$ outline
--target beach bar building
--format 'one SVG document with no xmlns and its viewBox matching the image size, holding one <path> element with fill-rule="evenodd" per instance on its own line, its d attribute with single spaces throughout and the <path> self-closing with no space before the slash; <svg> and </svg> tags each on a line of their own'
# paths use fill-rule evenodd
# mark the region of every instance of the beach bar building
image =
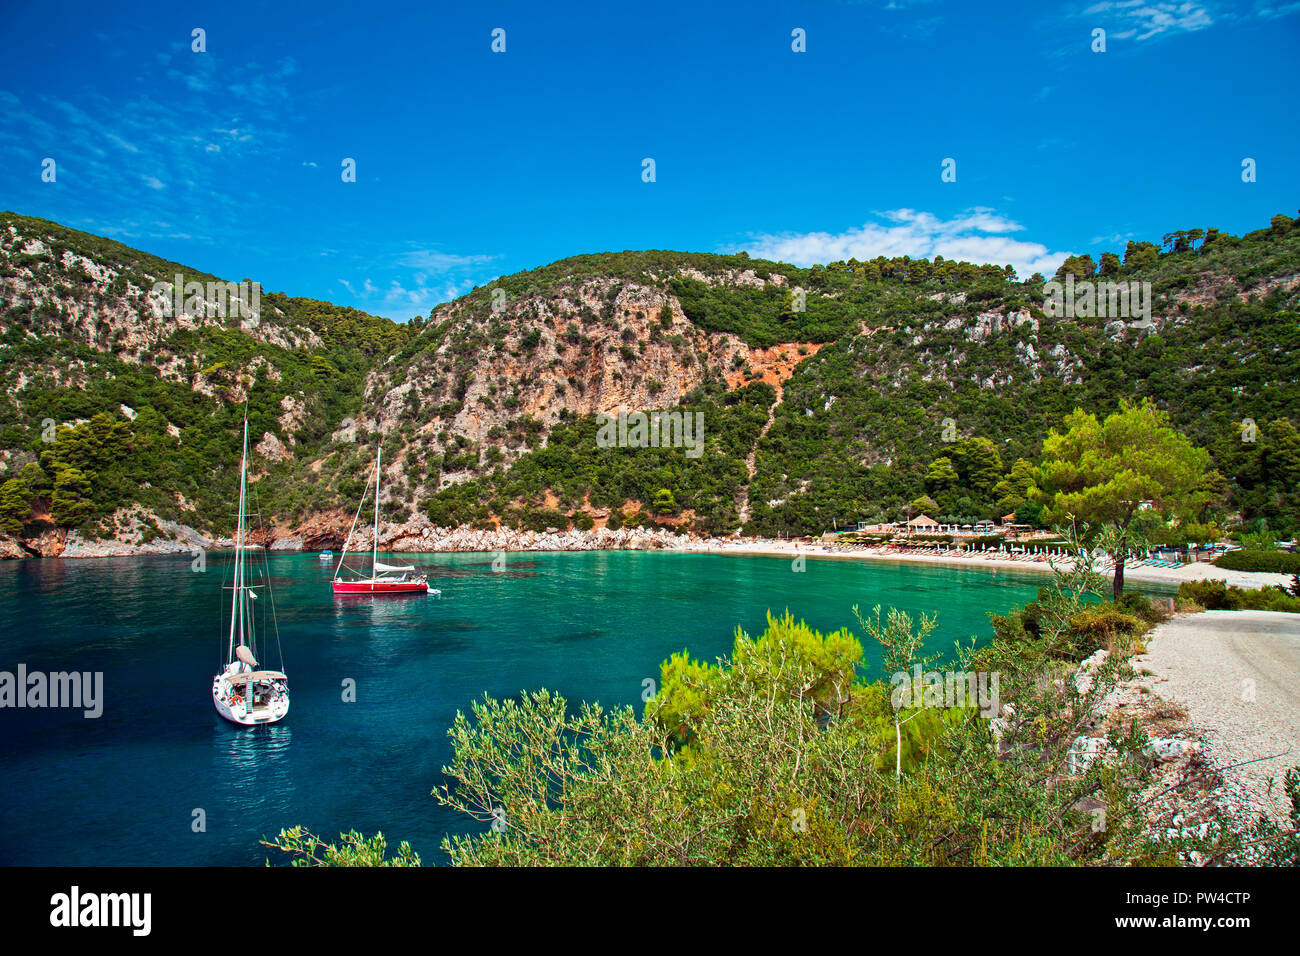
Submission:
<svg viewBox="0 0 1300 956">
<path fill-rule="evenodd" d="M 907 528 L 909 533 L 937 533 L 940 529 L 940 523 L 926 515 L 923 514 L 907 522 Z"/>
</svg>

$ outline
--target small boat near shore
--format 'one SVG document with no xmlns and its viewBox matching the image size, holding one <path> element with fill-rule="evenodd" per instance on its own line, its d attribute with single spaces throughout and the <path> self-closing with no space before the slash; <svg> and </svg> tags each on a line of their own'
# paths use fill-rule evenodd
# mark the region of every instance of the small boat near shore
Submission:
<svg viewBox="0 0 1300 956">
<path fill-rule="evenodd" d="M 383 563 L 378 560 L 378 527 L 382 472 L 381 466 L 382 450 L 381 446 L 377 451 L 374 482 L 375 498 L 372 557 L 369 576 L 362 576 L 363 572 L 345 567 L 348 545 L 351 541 L 361 509 L 365 501 L 365 494 L 359 504 L 357 514 L 346 538 L 332 584 L 333 593 L 337 595 L 376 594 L 441 594 L 429 585 L 426 576 L 412 566 Z M 343 577 L 344 570 L 351 572 L 355 576 Z"/>
</svg>

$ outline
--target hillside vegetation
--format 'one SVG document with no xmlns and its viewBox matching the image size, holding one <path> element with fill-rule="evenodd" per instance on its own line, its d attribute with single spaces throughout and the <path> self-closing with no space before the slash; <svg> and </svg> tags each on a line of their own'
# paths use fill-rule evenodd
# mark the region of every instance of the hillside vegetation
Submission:
<svg viewBox="0 0 1300 956">
<path fill-rule="evenodd" d="M 215 534 L 227 534 L 244 401 L 255 446 L 256 500 L 265 519 L 289 529 L 333 509 L 351 511 L 381 440 L 386 468 L 384 513 L 391 522 L 549 527 L 658 523 L 696 531 L 804 534 L 860 521 L 904 516 L 917 504 L 941 520 L 1037 514 L 1025 491 L 1044 439 L 1075 408 L 1108 415 L 1124 400 L 1151 399 L 1192 442 L 1211 452 L 1203 521 L 1240 521 L 1289 536 L 1300 522 L 1300 439 L 1294 423 L 1300 407 L 1300 227 L 1286 215 L 1245 236 L 1189 229 L 1094 260 L 1075 256 L 1062 267 L 1077 278 L 1151 282 L 1151 322 L 1047 315 L 1040 275 L 1021 282 L 1009 268 L 902 258 L 798 267 L 746 257 L 650 251 L 579 256 L 497 280 L 406 325 L 316 300 L 263 291 L 257 324 L 193 311 L 162 317 L 149 301 L 154 282 L 222 280 L 111 241 L 38 219 L 3 213 L 0 222 L 0 530 L 29 543 L 54 530 L 110 536 L 123 509 L 132 507 Z M 620 409 L 700 412 L 706 425 L 703 455 L 692 459 L 679 448 L 600 448 L 596 415 Z"/>
</svg>

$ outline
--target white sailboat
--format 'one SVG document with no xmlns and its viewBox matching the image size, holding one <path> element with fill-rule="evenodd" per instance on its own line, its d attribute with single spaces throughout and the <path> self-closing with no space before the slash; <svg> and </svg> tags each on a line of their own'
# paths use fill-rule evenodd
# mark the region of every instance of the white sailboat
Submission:
<svg viewBox="0 0 1300 956">
<path fill-rule="evenodd" d="M 369 577 L 343 578 L 342 574 L 349 544 L 355 528 L 364 499 L 359 503 L 357 513 L 344 545 L 332 584 L 333 594 L 408 594 L 413 593 L 438 594 L 442 593 L 428 584 L 427 577 L 412 566 L 386 564 L 378 561 L 378 535 L 382 446 L 377 451 L 375 470 L 375 502 L 371 570 Z"/>
<path fill-rule="evenodd" d="M 244 726 L 273 723 L 284 718 L 290 709 L 286 675 L 279 671 L 261 670 L 257 661 L 253 609 L 258 587 L 246 583 L 246 540 L 245 529 L 247 492 L 248 421 L 245 413 L 234 570 L 228 647 L 223 668 L 213 679 L 212 696 L 215 708 L 223 718 Z M 264 585 L 269 592 L 269 581 Z"/>
</svg>

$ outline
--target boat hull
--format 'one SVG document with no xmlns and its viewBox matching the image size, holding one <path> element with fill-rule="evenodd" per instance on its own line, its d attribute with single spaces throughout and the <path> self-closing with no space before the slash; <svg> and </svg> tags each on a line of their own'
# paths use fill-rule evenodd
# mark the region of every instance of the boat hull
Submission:
<svg viewBox="0 0 1300 956">
<path fill-rule="evenodd" d="M 431 590 L 426 582 L 418 581 L 332 581 L 333 594 L 429 594 Z"/>
<path fill-rule="evenodd" d="M 287 694 L 276 696 L 267 707 L 250 709 L 243 704 L 232 704 L 223 692 L 223 679 L 219 676 L 214 679 L 212 691 L 213 703 L 218 714 L 229 722 L 245 727 L 276 723 L 287 716 L 289 708 L 289 698 Z"/>
</svg>

